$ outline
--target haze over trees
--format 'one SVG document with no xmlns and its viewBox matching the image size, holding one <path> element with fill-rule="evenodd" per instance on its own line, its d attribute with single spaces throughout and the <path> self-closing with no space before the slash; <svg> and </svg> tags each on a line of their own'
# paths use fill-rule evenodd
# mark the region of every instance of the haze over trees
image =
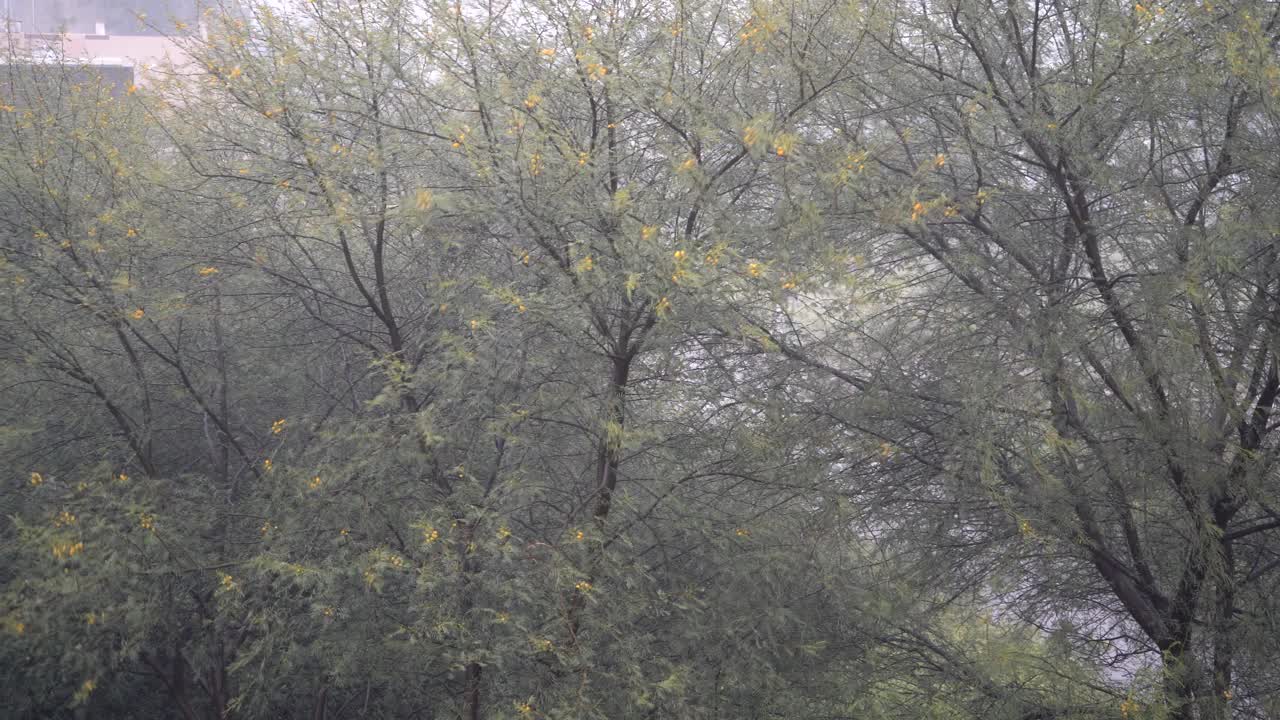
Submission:
<svg viewBox="0 0 1280 720">
<path fill-rule="evenodd" d="M 0 694 L 7 717 L 349 718 L 738 718 L 1226 719 L 1280 715 L 1280 512 L 1276 402 L 1280 389 L 1280 4 L 1262 0 L 1152 4 L 1099 0 L 854 0 L 462 3 L 425 0 L 303 0 L 210 8 L 184 47 L 194 61 L 148 87 L 112 93 L 75 68 L 32 75 L 15 45 L 0 70 L 0 460 Z"/>
</svg>

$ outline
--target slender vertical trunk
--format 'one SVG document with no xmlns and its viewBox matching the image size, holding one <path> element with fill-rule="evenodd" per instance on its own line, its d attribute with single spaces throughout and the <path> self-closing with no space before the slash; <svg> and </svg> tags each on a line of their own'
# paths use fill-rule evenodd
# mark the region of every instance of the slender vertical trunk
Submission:
<svg viewBox="0 0 1280 720">
<path fill-rule="evenodd" d="M 597 526 L 603 526 L 611 510 L 613 495 L 616 489 L 621 453 L 622 436 L 625 425 L 625 392 L 633 356 L 624 350 L 611 357 L 610 375 L 605 397 L 604 417 L 605 421 L 604 433 L 598 451 L 595 496 L 593 517 Z"/>
<path fill-rule="evenodd" d="M 1233 619 L 1235 599 L 1234 555 L 1231 538 L 1223 537 L 1220 545 L 1224 566 L 1217 583 L 1214 635 L 1213 677 L 1212 682 L 1213 696 L 1210 700 L 1211 718 L 1225 720 L 1230 717 L 1230 707 L 1234 654 Z"/>
<path fill-rule="evenodd" d="M 472 557 L 470 552 L 475 536 L 475 526 L 464 517 L 456 517 L 455 521 L 459 526 L 458 554 L 460 566 L 459 608 L 462 621 L 469 624 L 475 604 L 476 586 L 476 576 L 479 570 L 479 563 Z M 482 702 L 481 685 L 483 666 L 476 661 L 468 661 L 464 667 L 463 690 L 463 720 L 479 720 L 481 716 L 481 706 Z"/>
</svg>

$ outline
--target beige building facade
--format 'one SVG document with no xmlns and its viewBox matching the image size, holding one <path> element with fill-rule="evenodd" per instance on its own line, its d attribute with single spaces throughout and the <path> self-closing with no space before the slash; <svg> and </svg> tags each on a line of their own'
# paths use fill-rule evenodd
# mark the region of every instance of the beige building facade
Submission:
<svg viewBox="0 0 1280 720">
<path fill-rule="evenodd" d="M 107 75 L 114 79 L 128 77 L 130 84 L 144 85 L 158 70 L 171 64 L 181 66 L 186 57 L 173 38 L 196 32 L 199 27 L 199 0 L 0 0 L 0 21 L 10 43 L 27 51 L 35 62 L 72 62 L 112 69 Z"/>
</svg>

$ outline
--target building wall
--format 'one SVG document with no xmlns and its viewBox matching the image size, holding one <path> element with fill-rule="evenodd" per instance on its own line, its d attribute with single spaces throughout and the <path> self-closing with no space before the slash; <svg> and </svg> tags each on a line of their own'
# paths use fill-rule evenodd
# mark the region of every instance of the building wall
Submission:
<svg viewBox="0 0 1280 720">
<path fill-rule="evenodd" d="M 7 27 L 19 46 L 27 48 L 35 62 L 81 62 L 103 68 L 129 68 L 129 84 L 145 85 L 155 74 L 157 68 L 172 65 L 182 68 L 188 59 L 171 37 L 195 32 L 199 25 L 200 0 L 0 0 L 0 17 L 7 19 L 7 24 L 0 23 L 0 34 Z M 145 23 L 138 20 L 138 13 L 145 13 Z M 120 73 L 111 73 L 113 80 L 124 76 Z"/>
<path fill-rule="evenodd" d="M 193 27 L 198 19 L 199 0 L 0 0 L 0 14 L 21 23 L 21 31 L 29 33 L 50 33 L 95 34 L 98 24 L 103 24 L 106 35 L 159 36 L 176 32 L 180 26 L 174 21 Z M 146 16 L 145 23 L 138 20 L 139 12 Z"/>
</svg>

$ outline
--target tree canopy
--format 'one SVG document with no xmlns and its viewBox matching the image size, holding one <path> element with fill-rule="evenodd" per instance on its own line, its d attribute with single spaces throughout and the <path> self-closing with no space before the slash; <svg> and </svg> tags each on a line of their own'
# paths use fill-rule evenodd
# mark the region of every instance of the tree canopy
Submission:
<svg viewBox="0 0 1280 720">
<path fill-rule="evenodd" d="M 540 0 L 506 4 L 394 0 L 292 0 L 215 4 L 180 42 L 187 57 L 141 88 L 96 82 L 72 57 L 53 64 L 11 41 L 0 74 L 0 499 L 0 694 L 13 717 L 347 718 L 740 718 L 1209 719 L 1274 717 L 1280 710 L 1280 509 L 1276 404 L 1280 383 L 1280 4 L 1262 0 L 1152 4 L 1099 0 Z"/>
</svg>

